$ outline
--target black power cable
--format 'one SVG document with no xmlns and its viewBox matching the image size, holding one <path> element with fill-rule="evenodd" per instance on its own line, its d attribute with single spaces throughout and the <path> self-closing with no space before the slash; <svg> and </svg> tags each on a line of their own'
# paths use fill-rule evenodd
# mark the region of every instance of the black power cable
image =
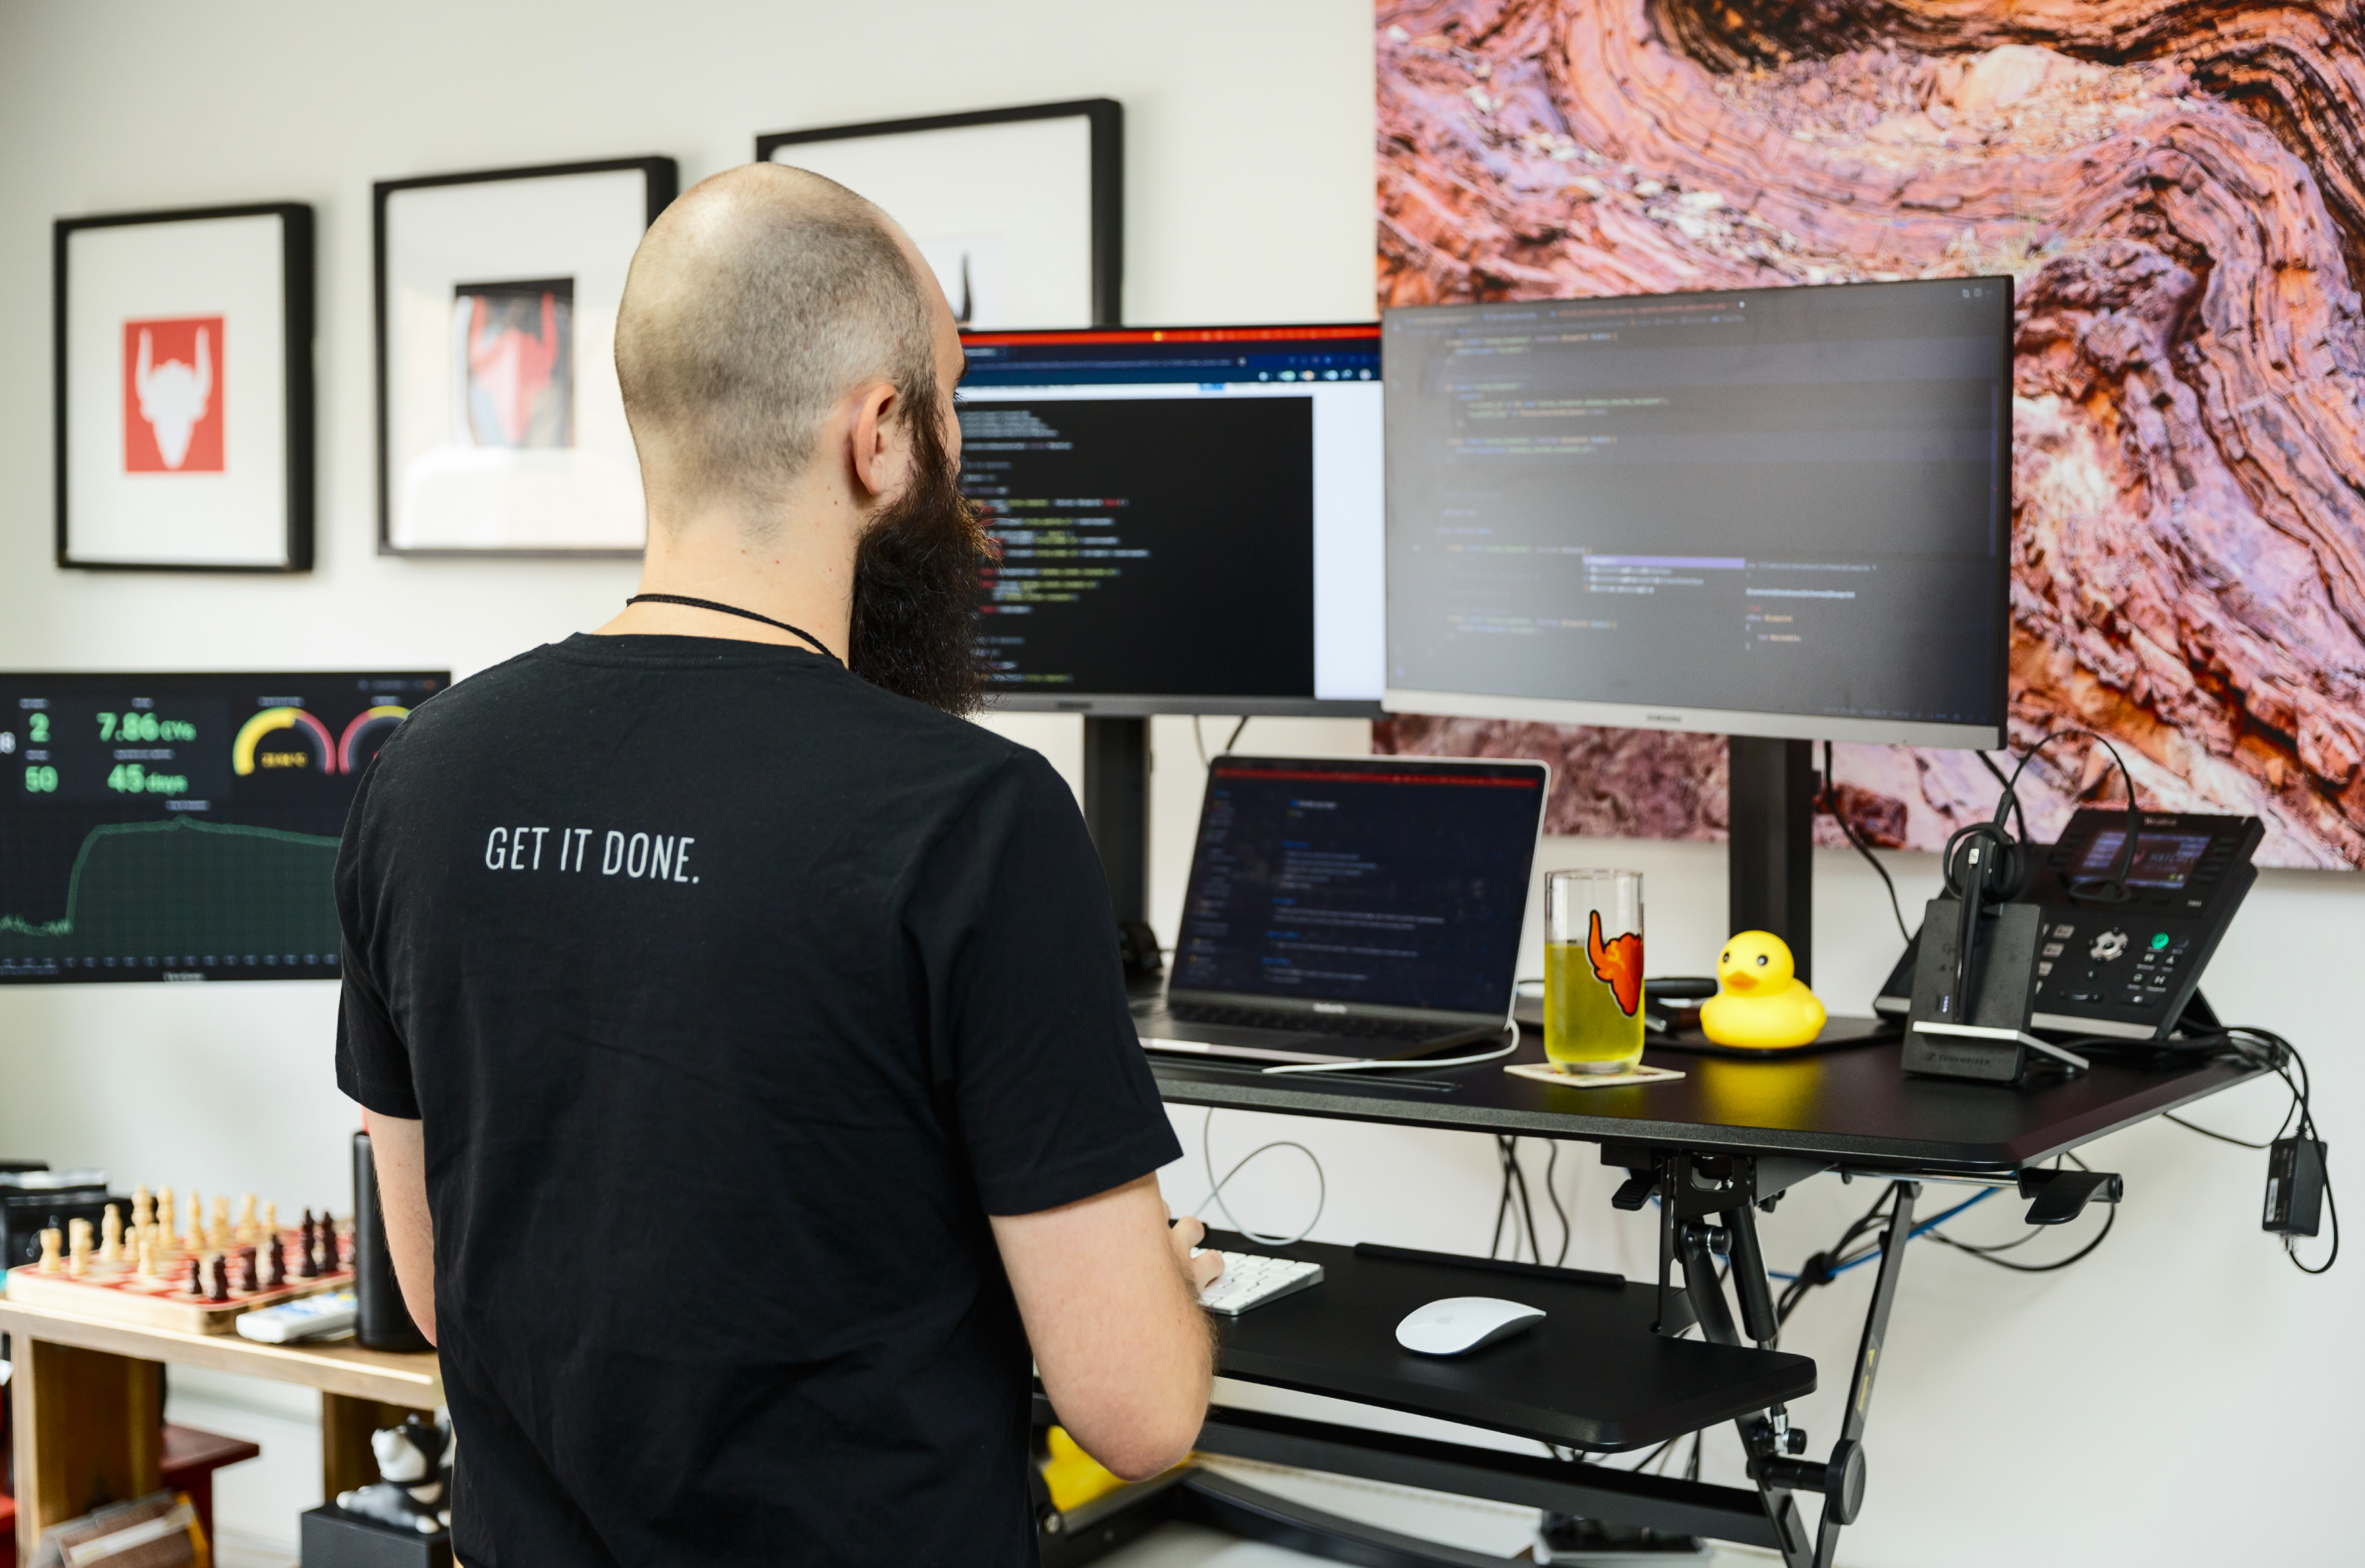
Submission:
<svg viewBox="0 0 2365 1568">
<path fill-rule="evenodd" d="M 1833 744 L 1826 740 L 1824 744 L 1823 791 L 1824 808 L 1838 824 L 1846 839 L 1872 867 L 1884 883 L 1900 935 L 1910 945 L 1914 936 L 1903 918 L 1896 887 L 1890 874 L 1839 808 L 1833 774 Z"/>
</svg>

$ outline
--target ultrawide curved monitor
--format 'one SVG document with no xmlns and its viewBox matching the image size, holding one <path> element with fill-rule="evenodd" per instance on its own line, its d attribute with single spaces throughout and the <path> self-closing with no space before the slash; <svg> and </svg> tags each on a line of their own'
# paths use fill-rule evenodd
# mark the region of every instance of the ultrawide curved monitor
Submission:
<svg viewBox="0 0 2365 1568">
<path fill-rule="evenodd" d="M 1992 748 L 2004 730 L 2011 509 L 2012 287 L 2009 278 L 1977 278 L 1401 309 L 1384 313 L 1388 710 L 1795 738 Z"/>
<path fill-rule="evenodd" d="M 1004 709 L 1126 715 L 1173 712 L 1376 714 L 1383 681 L 1382 395 L 1377 324 L 1341 325 L 968 332 L 960 405 L 963 491 L 981 506 L 1001 554 L 982 587 L 981 636 L 993 703 Z"/>
</svg>

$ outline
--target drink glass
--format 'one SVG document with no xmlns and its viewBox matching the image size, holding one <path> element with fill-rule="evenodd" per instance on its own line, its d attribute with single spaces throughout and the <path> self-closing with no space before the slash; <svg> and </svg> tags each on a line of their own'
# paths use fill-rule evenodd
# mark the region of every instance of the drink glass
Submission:
<svg viewBox="0 0 2365 1568">
<path fill-rule="evenodd" d="M 1640 1059 L 1645 1040 L 1642 1010 L 1642 877 L 1638 871 L 1575 868 L 1547 873 L 1545 888 L 1545 1047 L 1548 1059 L 1568 1072 L 1613 1073 L 1627 1070 Z"/>
</svg>

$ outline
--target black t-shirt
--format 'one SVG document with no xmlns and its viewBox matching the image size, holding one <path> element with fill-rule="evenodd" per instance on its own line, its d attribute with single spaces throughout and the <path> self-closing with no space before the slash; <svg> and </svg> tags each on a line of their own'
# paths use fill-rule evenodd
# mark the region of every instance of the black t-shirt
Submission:
<svg viewBox="0 0 2365 1568">
<path fill-rule="evenodd" d="M 472 1568 L 584 1563 L 1025 1564 L 1036 1559 L 1026 1476 L 1030 1357 L 986 1215 L 1040 1211 L 1118 1186 L 1181 1156 L 1128 1019 L 1103 877 L 1071 795 L 1037 753 L 872 687 L 810 652 L 734 640 L 575 636 L 481 674 L 421 706 L 385 745 L 356 795 L 336 874 L 347 948 L 337 1064 L 343 1092 L 378 1114 L 423 1120 L 442 1365 L 459 1443 L 454 1547 Z"/>
</svg>

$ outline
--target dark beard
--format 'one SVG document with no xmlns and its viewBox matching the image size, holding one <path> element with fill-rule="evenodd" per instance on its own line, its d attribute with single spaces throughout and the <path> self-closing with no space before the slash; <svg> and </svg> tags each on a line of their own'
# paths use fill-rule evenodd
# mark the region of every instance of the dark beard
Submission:
<svg viewBox="0 0 2365 1568">
<path fill-rule="evenodd" d="M 872 684 L 956 715 L 971 713 L 981 704 L 985 683 L 977 646 L 981 568 L 990 563 L 992 547 L 971 503 L 960 494 L 958 466 L 950 460 L 935 419 L 915 417 L 913 483 L 868 526 L 857 545 L 850 621 L 848 668 Z M 914 410 L 932 405 L 934 397 L 906 399 Z"/>
</svg>

